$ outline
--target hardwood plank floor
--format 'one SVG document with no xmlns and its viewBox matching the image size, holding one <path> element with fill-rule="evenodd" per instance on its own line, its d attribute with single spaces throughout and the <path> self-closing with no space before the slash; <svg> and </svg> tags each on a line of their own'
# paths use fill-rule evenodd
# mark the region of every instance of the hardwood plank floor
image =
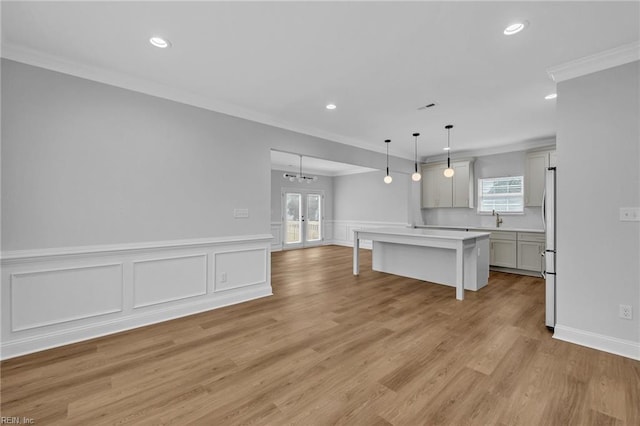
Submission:
<svg viewBox="0 0 640 426">
<path fill-rule="evenodd" d="M 455 301 L 455 289 L 371 271 L 371 251 L 361 250 L 361 276 L 353 277 L 351 248 L 330 246 L 272 253 L 272 284 L 275 296 L 1 362 L 1 415 L 33 418 L 36 424 L 92 425 L 111 424 L 183 424 L 206 425 L 248 424 L 355 425 L 640 425 L 640 362 L 555 340 L 544 326 L 544 282 L 537 278 L 492 272 L 489 285 L 478 292 L 466 292 L 464 301 Z"/>
</svg>

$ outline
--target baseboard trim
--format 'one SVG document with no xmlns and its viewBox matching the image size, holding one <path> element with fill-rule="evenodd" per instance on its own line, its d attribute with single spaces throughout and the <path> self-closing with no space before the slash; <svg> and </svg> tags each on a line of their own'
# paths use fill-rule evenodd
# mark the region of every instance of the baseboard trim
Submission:
<svg viewBox="0 0 640 426">
<path fill-rule="evenodd" d="M 490 271 L 509 273 L 513 274 L 529 276 L 533 277 L 542 278 L 540 272 L 511 268 L 495 266 L 490 266 Z"/>
<path fill-rule="evenodd" d="M 554 329 L 554 333 L 553 338 L 587 347 L 640 361 L 640 342 L 630 341 L 631 340 L 620 339 L 608 336 L 557 324 Z"/>
<path fill-rule="evenodd" d="M 328 244 L 347 247 L 353 247 L 353 242 L 345 241 L 334 241 Z M 359 248 L 362 249 L 372 250 L 372 245 L 371 241 L 361 240 L 360 243 Z"/>
</svg>

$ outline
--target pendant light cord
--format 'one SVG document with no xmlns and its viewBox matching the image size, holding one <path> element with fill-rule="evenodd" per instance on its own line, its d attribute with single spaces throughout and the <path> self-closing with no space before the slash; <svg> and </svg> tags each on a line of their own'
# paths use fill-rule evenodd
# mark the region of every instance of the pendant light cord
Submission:
<svg viewBox="0 0 640 426">
<path fill-rule="evenodd" d="M 452 125 L 448 125 L 444 127 L 446 127 L 448 135 L 447 140 L 448 144 L 447 145 L 448 150 L 447 151 L 447 157 L 448 155 L 447 162 L 447 168 L 450 169 L 450 131 L 453 126 Z"/>
<path fill-rule="evenodd" d="M 385 140 L 386 146 L 386 171 L 387 177 L 389 174 L 389 146 L 390 140 Z"/>
<path fill-rule="evenodd" d="M 415 137 L 415 141 L 414 148 L 415 146 L 414 154 L 415 152 L 414 161 L 414 165 L 415 173 L 418 173 L 417 154 L 417 138 L 419 135 L 419 133 L 414 133 L 413 136 Z"/>
</svg>

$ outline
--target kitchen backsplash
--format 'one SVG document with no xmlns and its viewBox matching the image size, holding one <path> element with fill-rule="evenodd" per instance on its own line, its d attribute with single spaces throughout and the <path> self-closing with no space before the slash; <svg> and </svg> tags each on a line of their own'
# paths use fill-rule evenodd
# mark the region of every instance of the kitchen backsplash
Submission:
<svg viewBox="0 0 640 426">
<path fill-rule="evenodd" d="M 495 227 L 496 216 L 481 214 L 477 214 L 476 209 L 460 208 L 434 208 L 432 209 L 423 209 L 422 212 L 423 225 L 454 226 L 485 227 Z M 525 208 L 525 214 L 508 214 L 500 215 L 504 222 L 499 226 L 506 229 L 513 228 L 538 229 L 543 229 L 542 214 L 542 209 L 538 207 Z"/>
</svg>

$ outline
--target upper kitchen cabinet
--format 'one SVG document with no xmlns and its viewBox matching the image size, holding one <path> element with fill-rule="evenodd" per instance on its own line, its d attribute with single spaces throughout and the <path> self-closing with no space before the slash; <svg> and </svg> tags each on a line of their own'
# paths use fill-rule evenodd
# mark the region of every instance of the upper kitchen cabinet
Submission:
<svg viewBox="0 0 640 426">
<path fill-rule="evenodd" d="M 451 163 L 451 166 L 454 170 L 454 176 L 450 178 L 444 177 L 444 171 L 447 167 L 446 163 L 426 164 L 422 166 L 422 208 L 440 208 L 463 207 L 469 208 L 473 207 L 473 161 L 456 161 Z"/>
<path fill-rule="evenodd" d="M 525 183 L 525 206 L 528 207 L 542 206 L 545 184 L 546 171 L 548 167 L 555 166 L 556 158 L 556 150 L 548 150 L 546 151 L 538 151 L 527 153 L 524 179 Z"/>
</svg>

